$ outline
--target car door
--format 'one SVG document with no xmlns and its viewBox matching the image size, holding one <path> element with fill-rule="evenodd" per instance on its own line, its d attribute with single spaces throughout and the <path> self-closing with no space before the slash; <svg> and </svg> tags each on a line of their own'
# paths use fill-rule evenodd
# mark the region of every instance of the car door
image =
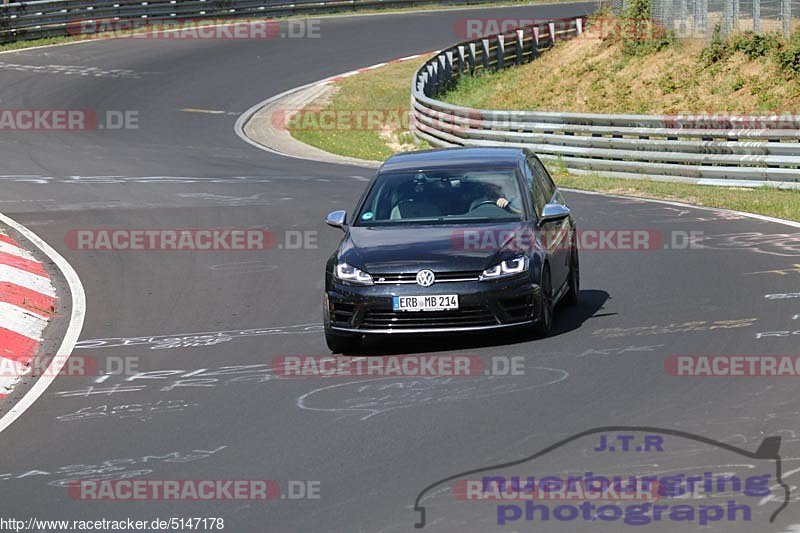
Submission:
<svg viewBox="0 0 800 533">
<path fill-rule="evenodd" d="M 569 274 L 571 227 L 569 218 L 560 221 L 541 224 L 539 228 L 543 242 L 547 248 L 550 259 L 552 285 L 555 290 L 559 289 L 566 281 Z M 527 173 L 531 173 L 531 195 L 536 213 L 537 219 L 540 219 L 542 211 L 547 203 L 562 203 L 554 183 L 544 167 L 536 157 L 530 155 L 526 160 Z"/>
</svg>

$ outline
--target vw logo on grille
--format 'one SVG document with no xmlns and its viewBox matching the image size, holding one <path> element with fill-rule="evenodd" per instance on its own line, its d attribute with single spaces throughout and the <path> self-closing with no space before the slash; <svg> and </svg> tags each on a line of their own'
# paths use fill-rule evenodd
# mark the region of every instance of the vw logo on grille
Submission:
<svg viewBox="0 0 800 533">
<path fill-rule="evenodd" d="M 426 269 L 418 272 L 416 276 L 416 280 L 417 284 L 423 287 L 428 287 L 432 285 L 435 281 L 435 277 L 434 273 L 430 270 Z"/>
</svg>

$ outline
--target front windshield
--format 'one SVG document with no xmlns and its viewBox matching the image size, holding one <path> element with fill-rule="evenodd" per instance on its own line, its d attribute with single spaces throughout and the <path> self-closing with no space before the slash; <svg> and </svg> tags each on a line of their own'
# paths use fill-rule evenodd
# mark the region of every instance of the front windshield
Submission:
<svg viewBox="0 0 800 533">
<path fill-rule="evenodd" d="M 507 167 L 494 169 L 473 169 L 466 168 L 392 172 L 383 173 L 378 176 L 361 210 L 356 216 L 355 226 L 368 226 L 403 224 L 459 223 L 521 220 L 523 211 L 522 200 L 515 168 Z"/>
</svg>

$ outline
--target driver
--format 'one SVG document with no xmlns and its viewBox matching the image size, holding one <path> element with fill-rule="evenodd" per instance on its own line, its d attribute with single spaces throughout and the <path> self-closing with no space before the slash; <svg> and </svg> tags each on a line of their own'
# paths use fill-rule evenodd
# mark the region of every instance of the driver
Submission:
<svg viewBox="0 0 800 533">
<path fill-rule="evenodd" d="M 510 200 L 505 197 L 501 188 L 497 185 L 489 183 L 482 183 L 482 193 L 479 198 L 472 202 L 470 209 L 473 209 L 482 203 L 494 202 L 497 207 L 504 209 L 516 214 L 521 214 L 522 210 L 518 204 L 518 199 L 514 198 Z"/>
</svg>

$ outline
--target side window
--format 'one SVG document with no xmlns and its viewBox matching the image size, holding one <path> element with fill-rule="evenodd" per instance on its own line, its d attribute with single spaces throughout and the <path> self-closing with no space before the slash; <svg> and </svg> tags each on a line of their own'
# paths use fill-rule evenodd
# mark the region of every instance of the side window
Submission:
<svg viewBox="0 0 800 533">
<path fill-rule="evenodd" d="M 538 176 L 543 187 L 547 202 L 551 200 L 556 191 L 556 187 L 545 167 L 543 165 L 538 159 L 530 158 L 527 161 L 533 165 L 534 174 Z"/>
<path fill-rule="evenodd" d="M 525 167 L 525 174 L 528 184 L 532 202 L 538 217 L 540 215 L 547 201 L 545 197 L 545 193 L 542 188 L 541 180 L 537 175 L 536 171 L 531 166 L 531 161 L 529 158 Z"/>
</svg>

